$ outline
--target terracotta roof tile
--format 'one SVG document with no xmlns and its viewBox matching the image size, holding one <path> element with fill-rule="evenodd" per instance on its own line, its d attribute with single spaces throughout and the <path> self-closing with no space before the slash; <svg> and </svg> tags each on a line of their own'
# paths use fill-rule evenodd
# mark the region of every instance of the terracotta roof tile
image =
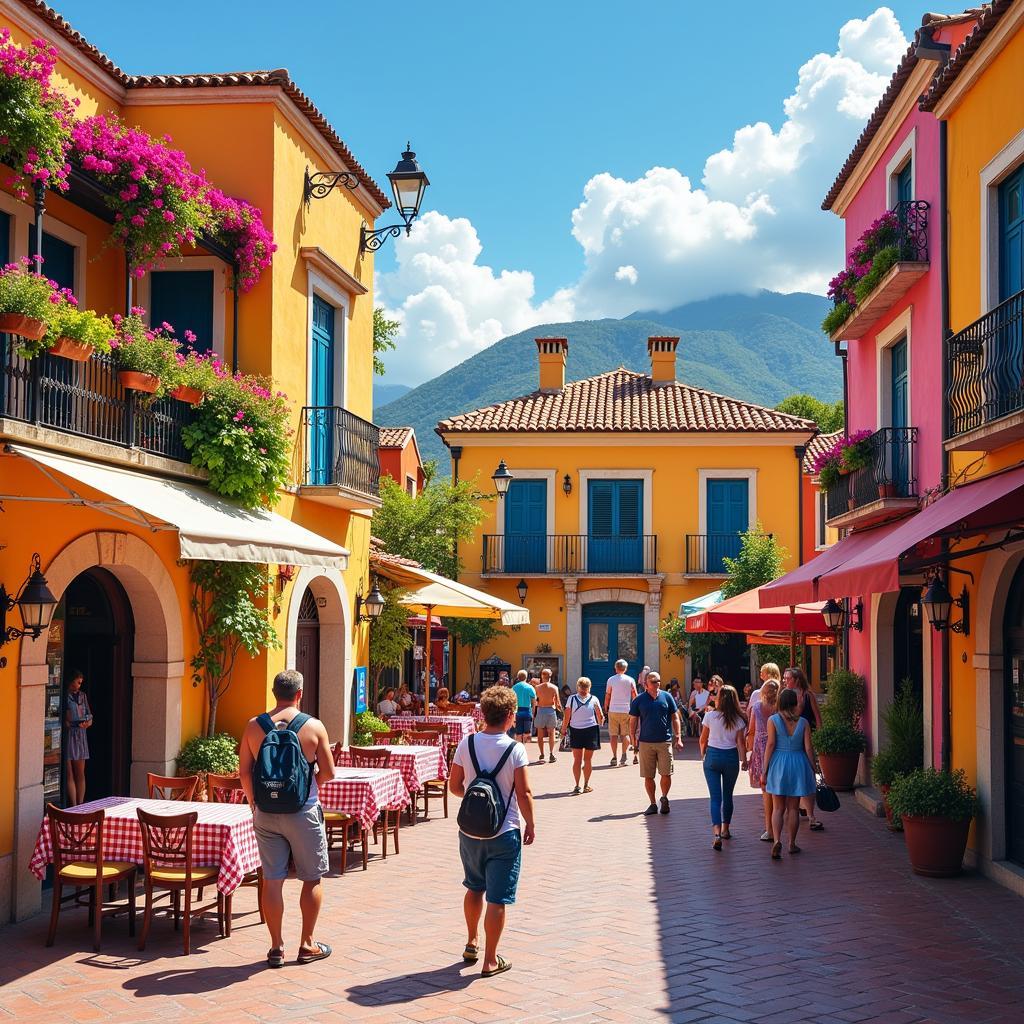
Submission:
<svg viewBox="0 0 1024 1024">
<path fill-rule="evenodd" d="M 413 428 L 408 426 L 398 427 L 388 427 L 380 426 L 379 448 L 404 448 L 410 439 L 413 433 Z"/>
<path fill-rule="evenodd" d="M 466 432 L 591 432 L 614 431 L 684 432 L 770 432 L 814 430 L 813 422 L 677 382 L 654 384 L 648 375 L 621 368 L 573 383 L 554 393 L 540 391 L 443 420 L 436 429 L 439 434 Z"/>
<path fill-rule="evenodd" d="M 843 430 L 827 434 L 819 434 L 812 438 L 806 445 L 802 468 L 804 473 L 813 475 L 813 463 L 819 454 L 829 449 L 843 434 Z"/>
<path fill-rule="evenodd" d="M 420 568 L 422 564 L 417 561 L 401 556 L 388 553 L 384 548 L 384 543 L 381 539 L 371 536 L 369 556 L 371 563 L 376 563 L 384 565 L 388 564 Z"/>
</svg>

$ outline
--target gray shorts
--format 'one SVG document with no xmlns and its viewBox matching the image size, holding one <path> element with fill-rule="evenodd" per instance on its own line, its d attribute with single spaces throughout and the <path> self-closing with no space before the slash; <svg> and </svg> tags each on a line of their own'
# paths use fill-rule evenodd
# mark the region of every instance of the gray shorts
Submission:
<svg viewBox="0 0 1024 1024">
<path fill-rule="evenodd" d="M 297 879 L 307 882 L 317 881 L 329 871 L 327 844 L 322 808 L 318 802 L 311 808 L 291 814 L 273 814 L 254 809 L 254 827 L 264 878 L 272 880 L 282 880 L 288 878 L 289 858 L 294 862 Z"/>
<path fill-rule="evenodd" d="M 557 719 L 555 711 L 553 707 L 539 707 L 536 711 L 534 722 L 536 730 L 547 729 L 554 730 L 557 726 Z"/>
</svg>

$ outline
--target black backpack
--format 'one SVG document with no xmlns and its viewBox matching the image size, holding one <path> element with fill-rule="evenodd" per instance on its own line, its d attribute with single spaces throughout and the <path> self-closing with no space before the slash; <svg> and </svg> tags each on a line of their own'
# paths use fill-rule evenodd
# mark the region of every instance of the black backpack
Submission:
<svg viewBox="0 0 1024 1024">
<path fill-rule="evenodd" d="M 485 772 L 481 771 L 474 747 L 475 736 L 471 735 L 468 740 L 468 748 L 476 776 L 465 791 L 457 819 L 460 830 L 467 835 L 480 839 L 491 839 L 498 835 L 507 817 L 511 796 L 507 802 L 495 780 L 517 744 L 509 745 L 493 770 Z"/>
<path fill-rule="evenodd" d="M 312 784 L 312 767 L 306 759 L 299 741 L 298 732 L 311 716 L 300 712 L 283 728 L 277 728 L 268 713 L 261 714 L 257 719 L 265 734 L 253 766 L 253 787 L 256 806 L 263 812 L 285 814 L 298 812 L 306 804 Z"/>
</svg>

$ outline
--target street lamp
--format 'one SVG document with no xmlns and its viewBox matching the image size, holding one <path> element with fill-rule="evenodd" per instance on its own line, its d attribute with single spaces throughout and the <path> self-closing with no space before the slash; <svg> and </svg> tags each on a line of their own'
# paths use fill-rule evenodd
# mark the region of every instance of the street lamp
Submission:
<svg viewBox="0 0 1024 1024">
<path fill-rule="evenodd" d="M 521 578 L 519 582 L 517 583 L 516 588 L 520 601 L 521 605 L 525 605 L 528 591 L 528 585 L 524 578 Z"/>
<path fill-rule="evenodd" d="M 22 637 L 29 637 L 35 641 L 49 625 L 57 600 L 49 589 L 41 570 L 40 556 L 36 552 L 31 559 L 29 575 L 14 598 L 8 594 L 4 585 L 0 583 L 0 646 Z M 6 625 L 6 614 L 17 606 L 24 628 Z"/>
<path fill-rule="evenodd" d="M 844 605 L 833 598 L 829 598 L 822 609 L 822 614 L 829 629 L 836 632 L 842 629 L 853 629 L 859 632 L 863 630 L 863 603 L 860 598 L 851 610 L 850 621 L 846 621 L 847 617 Z"/>
<path fill-rule="evenodd" d="M 571 495 L 573 487 L 570 474 L 566 473 L 564 476 L 562 484 L 563 491 L 567 497 Z"/>
<path fill-rule="evenodd" d="M 356 621 L 359 623 L 376 620 L 382 612 L 385 605 L 385 600 L 379 588 L 378 583 L 374 580 L 372 588 L 368 596 L 364 599 L 361 593 L 356 594 Z"/>
<path fill-rule="evenodd" d="M 969 606 L 969 595 L 965 585 L 959 597 L 954 599 L 941 577 L 936 574 L 931 580 L 921 601 L 928 619 L 934 629 L 940 632 L 947 628 L 966 636 L 970 635 Z M 962 609 L 963 614 L 958 622 L 950 622 L 950 613 L 954 605 Z"/>
<path fill-rule="evenodd" d="M 503 459 L 501 459 L 497 468 L 492 476 L 492 480 L 499 499 L 503 499 L 508 489 L 510 484 L 514 478 Z"/>
</svg>

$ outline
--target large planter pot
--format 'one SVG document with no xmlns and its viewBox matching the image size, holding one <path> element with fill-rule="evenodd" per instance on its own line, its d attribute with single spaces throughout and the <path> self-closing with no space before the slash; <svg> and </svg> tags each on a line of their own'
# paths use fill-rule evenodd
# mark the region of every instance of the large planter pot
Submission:
<svg viewBox="0 0 1024 1024">
<path fill-rule="evenodd" d="M 914 873 L 928 877 L 951 877 L 961 873 L 971 820 L 958 821 L 945 818 L 904 816 L 902 818 L 908 854 Z"/>
<path fill-rule="evenodd" d="M 829 754 L 819 753 L 818 757 L 826 783 L 834 790 L 847 792 L 853 790 L 860 759 L 860 753 L 846 754 Z"/>
<path fill-rule="evenodd" d="M 9 333 L 33 340 L 41 340 L 45 335 L 47 328 L 44 321 L 18 313 L 0 313 L 0 333 Z"/>
<path fill-rule="evenodd" d="M 71 361 L 80 362 L 88 361 L 94 351 L 94 346 L 87 343 L 82 343 L 66 337 L 61 337 L 47 350 L 50 355 L 67 359 Z"/>
<path fill-rule="evenodd" d="M 156 376 L 138 371 L 120 370 L 117 375 L 122 388 L 150 394 L 154 393 L 159 388 L 160 380 Z"/>
<path fill-rule="evenodd" d="M 203 392 L 197 388 L 181 385 L 170 392 L 171 397 L 184 403 L 195 406 L 199 404 L 203 398 Z"/>
</svg>

